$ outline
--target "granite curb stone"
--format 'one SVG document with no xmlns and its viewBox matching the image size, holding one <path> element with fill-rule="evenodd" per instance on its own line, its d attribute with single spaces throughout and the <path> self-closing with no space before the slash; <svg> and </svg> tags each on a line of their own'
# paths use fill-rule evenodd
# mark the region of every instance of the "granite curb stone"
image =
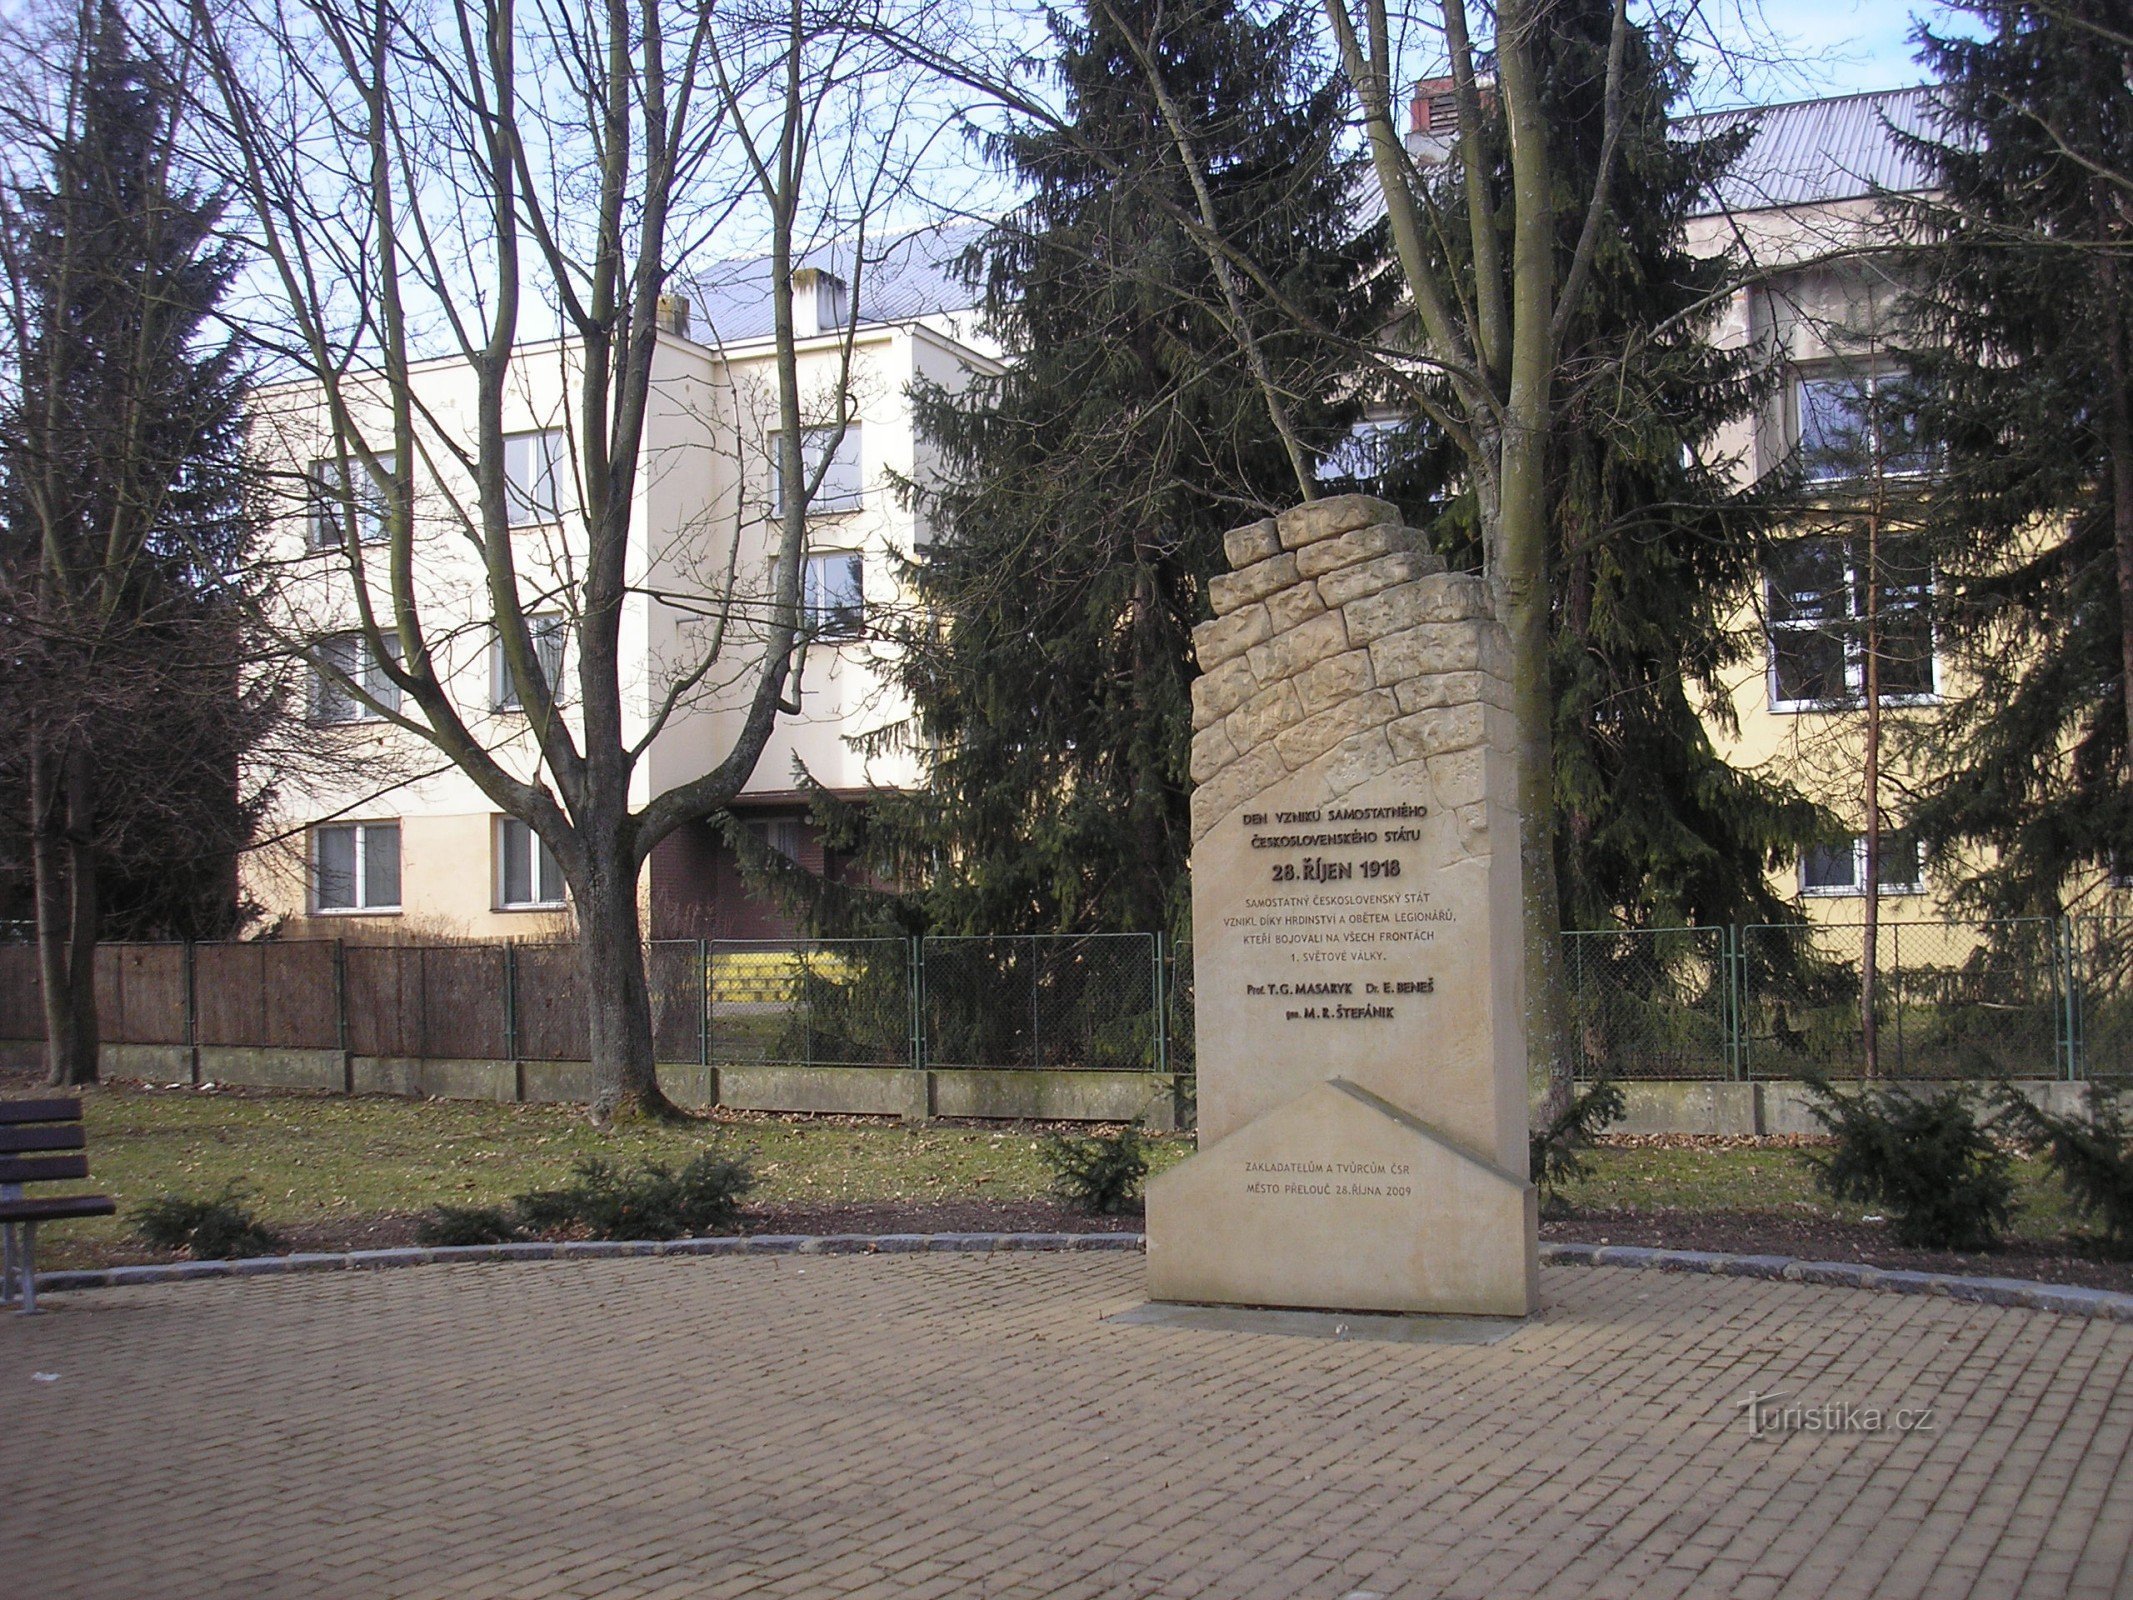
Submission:
<svg viewBox="0 0 2133 1600">
<path fill-rule="evenodd" d="M 416 1265 L 684 1255 L 979 1253 L 1018 1251 L 1137 1251 L 1146 1247 L 1144 1234 L 1124 1231 L 1092 1233 L 993 1233 L 716 1236 L 665 1241 L 564 1241 L 302 1253 L 288 1256 L 61 1270 L 38 1274 L 39 1293 L 318 1271 L 381 1269 Z M 1602 1266 L 1788 1281 L 1885 1293 L 1935 1295 L 1963 1302 L 2133 1323 L 2133 1294 L 2030 1280 L 1886 1269 L 1859 1263 L 1809 1261 L 1773 1255 L 1734 1254 L 1548 1240 L 1539 1247 L 1542 1264 Z"/>
</svg>

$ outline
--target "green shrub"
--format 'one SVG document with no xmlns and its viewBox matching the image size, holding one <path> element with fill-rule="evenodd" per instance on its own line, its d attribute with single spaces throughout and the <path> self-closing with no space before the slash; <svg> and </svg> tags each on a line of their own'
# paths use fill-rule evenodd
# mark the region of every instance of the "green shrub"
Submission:
<svg viewBox="0 0 2133 1600">
<path fill-rule="evenodd" d="M 521 1230 L 502 1209 L 487 1207 L 468 1207 L 445 1204 L 434 1207 L 417 1225 L 416 1236 L 418 1244 L 434 1247 L 451 1247 L 513 1242 L 522 1237 Z"/>
<path fill-rule="evenodd" d="M 1556 1191 L 1562 1185 L 1588 1175 L 1590 1169 L 1584 1158 L 1605 1128 L 1623 1117 L 1626 1107 L 1622 1089 L 1604 1074 L 1573 1098 L 1546 1126 L 1529 1133 L 1529 1179 L 1543 1191 L 1546 1207 L 1552 1211 L 1561 1205 Z"/>
<path fill-rule="evenodd" d="M 1128 1125 L 1113 1135 L 1078 1137 L 1051 1134 L 1039 1145 L 1039 1158 L 1053 1172 L 1053 1192 L 1080 1212 L 1097 1216 L 1120 1215 L 1138 1209 L 1141 1185 L 1150 1165 L 1146 1148 L 1137 1125 Z"/>
<path fill-rule="evenodd" d="M 217 1196 L 201 1199 L 168 1194 L 145 1202 L 133 1211 L 134 1235 L 153 1248 L 188 1251 L 197 1259 L 232 1259 L 270 1254 L 281 1249 L 282 1240 L 258 1221 L 245 1202 L 248 1192 L 242 1182 L 234 1181 Z"/>
<path fill-rule="evenodd" d="M 1814 1098 L 1808 1110 L 1838 1141 L 1828 1156 L 1803 1151 L 1822 1189 L 1836 1199 L 1876 1205 L 1888 1213 L 1894 1242 L 1907 1247 L 1967 1250 L 1990 1248 L 2015 1210 L 2009 1157 L 1978 1117 L 1969 1088 L 1957 1086 L 1929 1096 L 1873 1088 L 1846 1095 L 1812 1075 L 1805 1080 Z"/>
<path fill-rule="evenodd" d="M 747 1159 L 705 1150 L 690 1160 L 678 1173 L 665 1164 L 647 1163 L 628 1170 L 603 1157 L 581 1157 L 573 1164 L 571 1181 L 558 1189 L 521 1193 L 514 1202 L 520 1223 L 531 1229 L 581 1228 L 598 1240 L 668 1239 L 729 1226 L 738 1218 L 740 1202 L 758 1183 Z"/>
<path fill-rule="evenodd" d="M 2099 1083 L 2091 1086 L 2088 1113 L 2079 1117 L 2059 1117 L 2040 1108 L 2010 1084 L 2001 1084 L 1997 1095 L 2011 1131 L 2030 1144 L 2040 1146 L 2077 1210 L 2085 1217 L 2100 1217 L 2109 1246 L 2122 1253 L 2133 1252 L 2133 1126 L 2129 1126 L 2115 1087 Z"/>
</svg>

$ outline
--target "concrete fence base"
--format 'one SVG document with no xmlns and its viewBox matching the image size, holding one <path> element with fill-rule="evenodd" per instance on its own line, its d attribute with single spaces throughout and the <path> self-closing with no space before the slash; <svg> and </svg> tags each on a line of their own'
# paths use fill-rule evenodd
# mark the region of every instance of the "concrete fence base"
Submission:
<svg viewBox="0 0 2133 1600">
<path fill-rule="evenodd" d="M 937 1117 L 1104 1121 L 1142 1119 L 1149 1128 L 1166 1132 L 1189 1123 L 1190 1080 L 1162 1074 L 1131 1072 L 960 1068 L 913 1070 L 897 1067 L 661 1064 L 657 1071 L 668 1097 L 690 1108 L 892 1116 L 915 1122 Z M 106 1045 L 101 1052 L 102 1071 L 112 1079 L 521 1103 L 586 1103 L 596 1087 L 586 1062 L 386 1057 L 321 1050 L 129 1045 Z M 22 1068 L 42 1065 L 40 1043 L 0 1041 L 0 1066 Z"/>
<path fill-rule="evenodd" d="M 1808 1110 L 1813 1098 L 1802 1083 L 1779 1081 L 1743 1083 L 1670 1081 L 1624 1083 L 1625 1117 L 1608 1131 L 1619 1133 L 1686 1133 L 1728 1135 L 1820 1135 L 1827 1132 Z M 2058 1115 L 2076 1114 L 2085 1104 L 2087 1085 L 2056 1080 L 2029 1080 L 2014 1085 L 2042 1107 Z M 1906 1091 L 1934 1093 L 1949 1085 L 1939 1082 L 1887 1084 Z"/>
</svg>

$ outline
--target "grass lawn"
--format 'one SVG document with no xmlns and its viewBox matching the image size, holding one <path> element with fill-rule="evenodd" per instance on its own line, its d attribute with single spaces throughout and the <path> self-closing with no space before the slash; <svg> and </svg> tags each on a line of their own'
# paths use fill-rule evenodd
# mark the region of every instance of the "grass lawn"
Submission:
<svg viewBox="0 0 2133 1600">
<path fill-rule="evenodd" d="M 1816 1189 L 1811 1171 L 1799 1150 L 1776 1145 L 1667 1147 L 1633 1145 L 1601 1148 L 1590 1155 L 1591 1176 L 1565 1189 L 1564 1197 L 1579 1210 L 1620 1209 L 1714 1212 L 1788 1212 L 1860 1222 L 1872 1208 L 1836 1203 Z M 2042 1160 L 2019 1159 L 2013 1164 L 2019 1208 L 2008 1231 L 2023 1238 L 2056 1239 L 2078 1223 L 2059 1184 Z"/>
<path fill-rule="evenodd" d="M 598 1131 L 577 1107 L 157 1090 L 106 1085 L 84 1096 L 93 1189 L 118 1197 L 120 1217 L 55 1226 L 42 1253 L 54 1267 L 122 1243 L 133 1206 L 160 1194 L 210 1195 L 236 1179 L 247 1185 L 262 1221 L 281 1228 L 421 1210 L 440 1202 L 490 1206 L 563 1179 L 575 1157 L 592 1154 L 680 1163 L 706 1145 L 751 1153 L 761 1182 L 752 1205 L 1036 1199 L 1046 1194 L 1050 1175 L 1037 1158 L 1038 1134 L 1003 1126 L 908 1127 L 893 1123 L 754 1117 L 665 1128 Z M 1565 1192 L 1577 1208 L 1784 1213 L 1858 1221 L 1866 1208 L 1834 1205 L 1819 1194 L 1798 1151 L 1774 1146 L 1655 1146 L 1634 1142 L 1594 1152 L 1592 1176 Z M 2061 1191 L 2039 1162 L 2017 1163 L 2021 1204 L 2013 1231 L 2034 1238 L 2057 1238 L 2073 1223 Z M 1193 1135 L 1152 1136 L 1155 1171 L 1191 1154 Z"/>
</svg>

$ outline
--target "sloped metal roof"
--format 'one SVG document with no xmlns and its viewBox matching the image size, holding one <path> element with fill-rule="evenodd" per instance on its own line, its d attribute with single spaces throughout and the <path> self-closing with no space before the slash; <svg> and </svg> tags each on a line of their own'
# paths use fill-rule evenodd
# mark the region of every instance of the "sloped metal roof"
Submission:
<svg viewBox="0 0 2133 1600">
<path fill-rule="evenodd" d="M 1930 186 L 1931 172 L 1917 154 L 1901 145 L 1892 130 L 1930 138 L 1944 137 L 1944 130 L 1931 87 L 1914 87 L 1684 117 L 1678 125 L 1685 137 L 1700 138 L 1751 123 L 1756 127 L 1745 150 L 1698 211 L 1703 215 L 1835 202 L 1882 192 L 1916 192 Z"/>
<path fill-rule="evenodd" d="M 816 267 L 858 286 L 859 319 L 861 326 L 891 323 L 932 314 L 967 310 L 976 303 L 976 292 L 964 284 L 955 267 L 959 257 L 983 232 L 981 224 L 969 223 L 926 228 L 889 239 L 868 239 L 856 264 L 850 243 L 835 243 L 807 251 L 795 260 L 795 269 Z M 706 344 L 737 343 L 769 337 L 773 331 L 770 260 L 766 255 L 715 263 L 678 280 L 674 286 L 692 302 L 692 337 Z"/>
</svg>

